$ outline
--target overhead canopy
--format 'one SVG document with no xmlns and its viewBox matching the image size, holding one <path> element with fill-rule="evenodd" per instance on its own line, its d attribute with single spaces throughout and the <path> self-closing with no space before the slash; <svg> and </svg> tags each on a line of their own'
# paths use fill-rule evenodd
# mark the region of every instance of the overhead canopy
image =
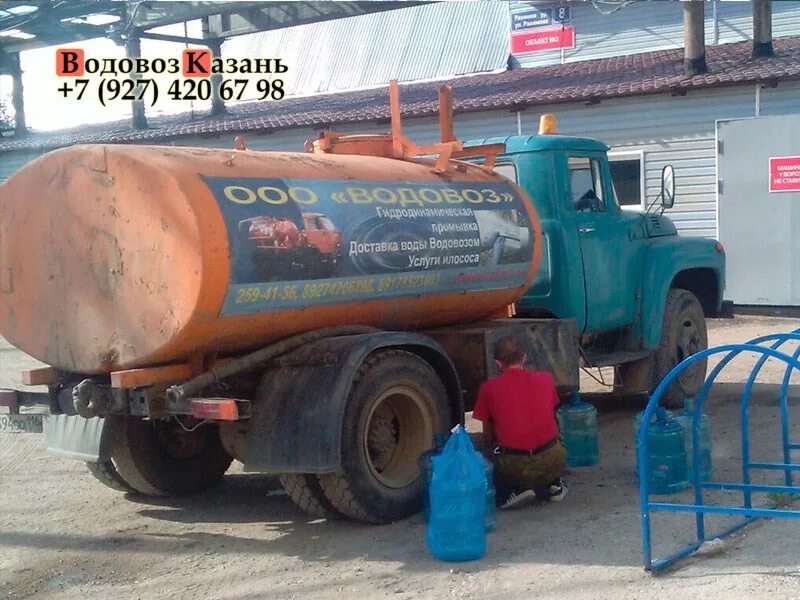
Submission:
<svg viewBox="0 0 800 600">
<path fill-rule="evenodd" d="M 147 1 L 125 2 L 106 0 L 0 0 L 0 51 L 7 54 L 44 46 L 61 45 L 77 41 L 101 37 L 113 37 L 116 33 L 133 28 L 144 30 L 210 16 L 210 34 L 214 37 L 224 37 L 406 7 L 420 2 L 367 1 L 349 2 L 330 1 L 268 2 L 220 0 L 210 1 Z"/>
</svg>

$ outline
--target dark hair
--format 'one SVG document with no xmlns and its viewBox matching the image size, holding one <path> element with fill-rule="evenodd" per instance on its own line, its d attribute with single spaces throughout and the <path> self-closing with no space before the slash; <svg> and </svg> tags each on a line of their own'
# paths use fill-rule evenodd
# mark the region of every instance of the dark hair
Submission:
<svg viewBox="0 0 800 600">
<path fill-rule="evenodd" d="M 521 343 L 514 336 L 506 336 L 497 341 L 494 348 L 494 358 L 504 365 L 514 365 L 520 363 L 525 359 L 526 355 L 525 351 Z"/>
</svg>

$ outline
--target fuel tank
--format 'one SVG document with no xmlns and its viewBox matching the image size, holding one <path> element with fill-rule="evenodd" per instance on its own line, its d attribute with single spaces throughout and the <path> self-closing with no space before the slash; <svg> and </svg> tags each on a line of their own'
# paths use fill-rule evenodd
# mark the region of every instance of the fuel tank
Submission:
<svg viewBox="0 0 800 600">
<path fill-rule="evenodd" d="M 211 353 L 228 354 L 253 348 L 293 334 L 336 324 L 362 324 L 397 330 L 418 329 L 480 319 L 497 313 L 522 295 L 537 274 L 542 232 L 532 203 L 514 183 L 481 167 L 461 163 L 446 173 L 438 173 L 430 160 L 402 160 L 380 157 L 125 145 L 86 145 L 54 151 L 28 164 L 0 187 L 0 333 L 21 350 L 56 368 L 77 373 L 101 373 L 192 359 Z"/>
</svg>

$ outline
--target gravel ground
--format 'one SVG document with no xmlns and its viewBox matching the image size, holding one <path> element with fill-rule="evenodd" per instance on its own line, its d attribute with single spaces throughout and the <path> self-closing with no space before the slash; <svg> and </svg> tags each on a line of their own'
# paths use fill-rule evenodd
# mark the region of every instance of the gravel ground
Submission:
<svg viewBox="0 0 800 600">
<path fill-rule="evenodd" d="M 219 489 L 178 500 L 145 501 L 118 493 L 97 484 L 80 463 L 45 455 L 41 435 L 0 435 L 0 598 L 107 599 L 207 598 L 233 600 L 249 598 L 521 598 L 800 598 L 800 521 L 759 521 L 731 539 L 719 554 L 692 558 L 670 573 L 654 577 L 642 570 L 632 420 L 636 407 L 609 407 L 600 411 L 601 461 L 598 466 L 569 473 L 570 496 L 562 503 L 499 513 L 497 530 L 488 537 L 488 554 L 480 561 L 456 564 L 439 562 L 431 557 L 424 544 L 425 525 L 418 516 L 381 528 L 339 521 L 309 520 L 295 508 L 272 478 L 244 474 L 235 465 Z M 739 480 L 737 398 L 752 362 L 744 359 L 727 370 L 708 405 L 715 435 L 715 479 Z M 783 373 L 777 365 L 766 370 L 752 408 L 754 458 L 778 460 L 775 386 Z M 759 334 L 795 329 L 799 320 L 741 316 L 735 320 L 709 322 L 711 344 L 745 341 Z M 692 516 L 657 515 L 654 531 L 657 555 L 673 549 L 691 537 Z M 17 372 L 36 363 L 4 343 L 0 347 L 0 385 L 19 385 Z M 800 388 L 794 387 L 793 406 L 799 403 Z M 794 424 L 795 439 L 800 439 L 800 425 Z"/>
</svg>

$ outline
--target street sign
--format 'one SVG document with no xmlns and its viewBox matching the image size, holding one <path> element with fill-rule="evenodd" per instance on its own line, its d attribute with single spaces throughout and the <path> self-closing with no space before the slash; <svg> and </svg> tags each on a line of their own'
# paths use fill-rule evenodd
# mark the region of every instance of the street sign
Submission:
<svg viewBox="0 0 800 600">
<path fill-rule="evenodd" d="M 571 8 L 568 6 L 553 6 L 541 8 L 529 8 L 511 13 L 511 31 L 513 32 L 544 28 L 551 28 L 555 26 L 562 26 L 571 23 Z"/>
<path fill-rule="evenodd" d="M 800 192 L 800 156 L 787 156 L 785 157 L 769 157 L 769 164 L 770 178 L 769 185 L 769 192 Z"/>
</svg>

